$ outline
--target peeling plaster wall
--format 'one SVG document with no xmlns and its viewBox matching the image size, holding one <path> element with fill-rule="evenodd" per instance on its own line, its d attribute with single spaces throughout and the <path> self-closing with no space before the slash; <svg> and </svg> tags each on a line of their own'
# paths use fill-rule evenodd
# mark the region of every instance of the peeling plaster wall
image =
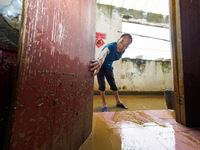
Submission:
<svg viewBox="0 0 200 150">
<path fill-rule="evenodd" d="M 127 91 L 161 91 L 164 89 L 172 89 L 172 79 L 171 62 L 167 61 L 155 61 L 151 60 L 131 59 L 122 59 L 121 63 L 121 68 L 119 68 L 119 69 L 121 73 L 120 80 L 118 77 L 118 86 L 120 90 Z"/>
<path fill-rule="evenodd" d="M 163 91 L 163 89 L 166 89 L 171 90 L 172 88 L 172 75 L 171 62 L 165 61 L 144 60 L 138 59 L 120 59 L 120 60 L 113 63 L 115 79 L 116 79 L 116 83 L 119 89 L 119 91 L 139 91 L 137 92 L 144 91 L 152 92 L 157 91 Z M 107 37 L 106 38 L 104 47 L 107 43 L 109 43 L 115 41 L 119 38 L 121 34 L 116 31 L 121 31 L 122 25 L 122 17 L 120 13 L 120 9 L 111 6 L 103 5 L 99 5 L 98 3 L 97 8 L 97 17 L 96 32 L 99 32 L 106 33 Z M 98 92 L 98 84 L 97 79 L 95 76 L 94 90 Z M 103 47 L 103 45 L 100 49 L 96 47 L 95 52 L 96 57 L 97 59 L 99 53 Z M 109 91 L 110 87 L 106 81 L 106 90 Z"/>
<path fill-rule="evenodd" d="M 117 75 L 115 72 L 116 85 L 117 84 L 119 91 L 134 91 L 141 92 L 145 91 L 152 92 L 163 91 L 163 89 L 170 90 L 172 90 L 172 75 L 171 62 L 169 61 L 158 61 L 148 60 L 134 59 L 124 58 L 119 61 L 120 62 L 118 66 L 115 66 L 115 71 L 117 71 Z M 108 83 L 106 86 L 106 91 L 110 91 Z M 95 86 L 95 91 L 97 91 L 99 86 Z M 97 85 L 97 84 L 98 83 L 94 84 Z"/>
</svg>

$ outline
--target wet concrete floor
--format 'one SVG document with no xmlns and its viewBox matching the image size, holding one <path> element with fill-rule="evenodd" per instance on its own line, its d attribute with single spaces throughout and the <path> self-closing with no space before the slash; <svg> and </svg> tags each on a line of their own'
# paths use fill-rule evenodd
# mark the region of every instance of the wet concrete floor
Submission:
<svg viewBox="0 0 200 150">
<path fill-rule="evenodd" d="M 92 133 L 81 147 L 80 150 L 148 150 L 200 150 L 200 128 L 189 128 L 184 126 L 180 124 L 175 121 L 174 111 L 167 109 L 165 102 L 162 96 L 145 96 L 141 95 L 131 96 L 120 96 L 122 101 L 127 104 L 130 109 L 126 110 L 118 108 L 114 108 L 115 102 L 110 94 L 108 105 L 110 112 L 100 112 L 101 110 L 100 100 L 100 96 L 94 96 L 94 110 L 97 111 L 93 113 L 93 126 Z"/>
<path fill-rule="evenodd" d="M 106 100 L 108 107 L 109 111 L 126 111 L 143 110 L 154 110 L 167 109 L 166 103 L 164 97 L 164 95 L 120 95 L 120 99 L 124 104 L 128 106 L 128 110 L 126 110 L 119 108 L 116 107 L 116 103 L 115 99 L 113 95 L 106 95 Z M 102 103 L 101 96 L 99 95 L 94 95 L 93 106 L 93 111 L 96 112 L 101 112 L 102 110 Z"/>
</svg>

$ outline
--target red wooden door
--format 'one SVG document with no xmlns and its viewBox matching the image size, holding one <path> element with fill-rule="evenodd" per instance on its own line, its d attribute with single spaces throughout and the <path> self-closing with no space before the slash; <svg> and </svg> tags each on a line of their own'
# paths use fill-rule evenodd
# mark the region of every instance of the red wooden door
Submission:
<svg viewBox="0 0 200 150">
<path fill-rule="evenodd" d="M 13 120 L 13 124 L 10 145 L 10 149 L 57 149 L 78 149 L 91 132 L 92 129 L 93 79 L 89 70 L 89 60 L 94 59 L 95 27 L 95 22 L 96 0 L 48 0 L 41 0 L 33 1 L 25 0 L 24 5 L 24 11 L 21 41 L 21 46 L 19 54 L 17 84 L 15 96 Z"/>
</svg>

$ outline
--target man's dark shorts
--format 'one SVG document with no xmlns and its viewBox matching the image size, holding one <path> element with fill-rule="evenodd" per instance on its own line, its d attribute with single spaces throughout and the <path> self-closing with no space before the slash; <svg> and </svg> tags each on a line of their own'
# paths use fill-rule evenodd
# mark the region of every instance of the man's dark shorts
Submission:
<svg viewBox="0 0 200 150">
<path fill-rule="evenodd" d="M 98 74 L 97 73 L 97 78 L 99 86 L 99 90 L 101 91 L 105 91 L 105 76 L 110 86 L 110 89 L 114 91 L 117 91 L 118 90 L 116 85 L 113 72 L 113 68 L 109 68 L 101 67 L 101 68 Z"/>
</svg>

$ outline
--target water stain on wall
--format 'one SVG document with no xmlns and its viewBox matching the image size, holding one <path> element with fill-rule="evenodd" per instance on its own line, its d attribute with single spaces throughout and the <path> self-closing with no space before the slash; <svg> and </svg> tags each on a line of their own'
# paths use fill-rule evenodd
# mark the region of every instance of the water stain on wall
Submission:
<svg viewBox="0 0 200 150">
<path fill-rule="evenodd" d="M 119 90 L 124 91 L 162 91 L 163 88 L 167 89 L 171 89 L 172 87 L 172 78 L 171 61 L 164 61 L 136 59 L 124 58 L 122 58 L 120 67 L 119 68 L 115 68 L 115 70 L 117 69 L 120 73 L 119 72 L 120 76 L 118 80 L 117 79 L 117 84 L 119 88 Z"/>
</svg>

